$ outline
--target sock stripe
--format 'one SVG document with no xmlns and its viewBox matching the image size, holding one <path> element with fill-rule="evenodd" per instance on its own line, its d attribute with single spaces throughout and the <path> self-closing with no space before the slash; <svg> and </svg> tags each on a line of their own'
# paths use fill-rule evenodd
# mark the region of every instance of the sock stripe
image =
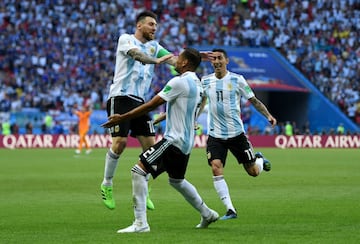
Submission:
<svg viewBox="0 0 360 244">
<path fill-rule="evenodd" d="M 133 166 L 135 167 L 132 167 L 131 171 L 134 173 L 136 173 L 140 175 L 145 176 L 148 174 L 137 165 Z"/>
<path fill-rule="evenodd" d="M 224 179 L 224 176 L 222 175 L 218 176 L 213 176 L 213 181 L 220 181 Z"/>
</svg>

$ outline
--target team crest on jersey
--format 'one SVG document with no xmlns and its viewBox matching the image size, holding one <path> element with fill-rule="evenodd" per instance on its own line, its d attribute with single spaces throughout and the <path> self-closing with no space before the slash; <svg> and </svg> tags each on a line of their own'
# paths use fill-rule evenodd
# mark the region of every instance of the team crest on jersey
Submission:
<svg viewBox="0 0 360 244">
<path fill-rule="evenodd" d="M 154 47 L 150 47 L 150 48 L 149 52 L 153 55 L 155 52 L 155 48 Z"/>
<path fill-rule="evenodd" d="M 229 84 L 226 86 L 228 86 L 228 90 L 232 90 L 233 88 L 231 83 L 227 83 Z"/>
<path fill-rule="evenodd" d="M 173 88 L 171 86 L 167 85 L 166 85 L 163 90 L 164 94 L 165 93 L 171 92 L 169 91 Z"/>
<path fill-rule="evenodd" d="M 119 132 L 120 128 L 119 125 L 116 125 L 114 128 L 115 133 Z"/>
</svg>

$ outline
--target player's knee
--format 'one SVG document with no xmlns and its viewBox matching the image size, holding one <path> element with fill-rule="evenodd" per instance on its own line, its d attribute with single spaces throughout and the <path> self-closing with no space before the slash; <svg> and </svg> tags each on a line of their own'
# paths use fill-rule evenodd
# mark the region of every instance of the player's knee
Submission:
<svg viewBox="0 0 360 244">
<path fill-rule="evenodd" d="M 179 179 L 169 178 L 169 181 L 168 181 L 171 186 L 176 189 L 179 189 L 181 186 L 182 181 L 183 183 L 183 179 Z"/>
<path fill-rule="evenodd" d="M 219 160 L 213 160 L 211 163 L 212 172 L 214 176 L 223 175 L 223 165 L 221 161 Z"/>
<path fill-rule="evenodd" d="M 248 174 L 249 175 L 255 177 L 259 175 L 259 170 L 257 166 L 255 165 L 252 166 L 247 168 L 246 170 Z"/>
<path fill-rule="evenodd" d="M 113 142 L 112 149 L 114 152 L 115 153 L 119 155 L 123 152 L 127 144 L 127 140 L 116 140 Z"/>
</svg>

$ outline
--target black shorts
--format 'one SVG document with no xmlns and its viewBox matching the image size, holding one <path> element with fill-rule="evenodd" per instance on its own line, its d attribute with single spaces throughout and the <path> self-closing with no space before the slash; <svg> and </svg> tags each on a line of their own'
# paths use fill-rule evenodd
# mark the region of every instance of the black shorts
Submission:
<svg viewBox="0 0 360 244">
<path fill-rule="evenodd" d="M 252 145 L 244 133 L 243 133 L 238 136 L 225 140 L 216 138 L 209 136 L 207 142 L 207 149 L 208 164 L 211 165 L 211 162 L 215 159 L 220 159 L 224 166 L 225 166 L 228 150 L 232 153 L 237 160 L 239 164 L 253 164 L 256 158 L 255 157 Z"/>
<path fill-rule="evenodd" d="M 157 143 L 153 146 L 149 148 L 140 155 L 140 160 L 143 164 L 148 172 L 152 175 L 154 179 L 162 173 L 166 171 L 169 177 L 175 179 L 184 179 L 187 166 L 189 159 L 189 154 L 185 155 L 177 147 L 173 146 L 170 142 L 165 139 L 163 139 Z"/>
<path fill-rule="evenodd" d="M 155 136 L 155 130 L 153 125 L 152 120 L 148 113 L 139 117 L 129 120 L 124 121 L 110 128 L 110 132 L 112 137 L 120 136 L 123 137 L 127 137 L 130 130 L 130 134 L 132 137 L 141 136 Z M 134 96 L 118 96 L 108 99 L 107 104 L 107 115 L 109 116 L 115 114 L 123 114 L 145 103 L 141 98 Z"/>
</svg>

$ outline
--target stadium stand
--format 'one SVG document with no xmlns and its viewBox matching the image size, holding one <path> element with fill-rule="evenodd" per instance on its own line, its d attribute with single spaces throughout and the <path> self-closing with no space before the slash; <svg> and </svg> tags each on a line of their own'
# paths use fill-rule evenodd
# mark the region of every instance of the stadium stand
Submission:
<svg viewBox="0 0 360 244">
<path fill-rule="evenodd" d="M 344 113 L 360 126 L 360 0 L 313 1 L 277 0 L 256 0 L 242 1 L 236 0 L 191 1 L 187 0 L 177 1 L 173 0 L 117 1 L 109 2 L 97 1 L 32 1 L 2 0 L 0 4 L 0 106 L 1 118 L 9 118 L 8 113 L 36 111 L 39 116 L 29 116 L 19 120 L 14 116 L 12 122 L 14 128 L 20 127 L 19 132 L 26 132 L 25 124 L 37 133 L 41 133 L 42 119 L 47 111 L 51 111 L 57 128 L 54 133 L 62 132 L 73 133 L 75 120 L 71 112 L 72 106 L 90 101 L 95 110 L 104 110 L 109 85 L 113 75 L 114 53 L 118 36 L 125 32 L 133 32 L 132 27 L 136 14 L 145 8 L 153 10 L 159 17 L 158 38 L 165 47 L 176 53 L 185 46 L 198 45 L 209 45 L 263 47 L 274 47 L 292 64 L 299 70 L 332 102 L 341 108 Z M 168 66 L 159 66 L 150 97 L 162 88 L 164 82 L 171 77 Z"/>
</svg>

